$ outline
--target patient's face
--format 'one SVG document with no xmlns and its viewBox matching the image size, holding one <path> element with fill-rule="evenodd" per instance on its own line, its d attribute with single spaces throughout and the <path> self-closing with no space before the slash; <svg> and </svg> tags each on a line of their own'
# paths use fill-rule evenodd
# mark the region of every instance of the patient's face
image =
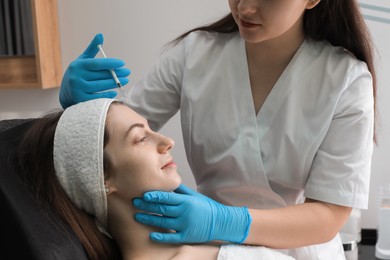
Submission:
<svg viewBox="0 0 390 260">
<path fill-rule="evenodd" d="M 107 116 L 107 127 L 110 137 L 105 149 L 111 163 L 111 176 L 107 181 L 116 191 L 119 195 L 129 199 L 141 196 L 145 191 L 155 190 L 172 191 L 178 187 L 181 182 L 181 178 L 177 172 L 176 166 L 170 153 L 171 148 L 174 146 L 174 141 L 171 139 L 153 131 L 149 128 L 148 123 L 145 119 L 131 109 L 126 106 L 117 104 L 111 106 Z"/>
</svg>

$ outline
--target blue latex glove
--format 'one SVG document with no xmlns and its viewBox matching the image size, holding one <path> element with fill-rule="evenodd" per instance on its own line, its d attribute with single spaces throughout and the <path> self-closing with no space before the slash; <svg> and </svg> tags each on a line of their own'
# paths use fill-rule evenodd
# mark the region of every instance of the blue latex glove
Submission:
<svg viewBox="0 0 390 260">
<path fill-rule="evenodd" d="M 125 63 L 121 59 L 107 58 L 95 58 L 95 57 L 99 51 L 98 44 L 103 44 L 104 39 L 102 34 L 97 34 L 83 53 L 69 65 L 65 73 L 61 84 L 60 95 L 60 102 L 63 108 L 66 108 L 74 104 L 85 101 L 98 98 L 113 98 L 118 94 L 114 91 L 106 91 L 108 90 L 116 88 L 117 86 L 109 70 L 110 69 L 114 69 L 123 87 L 129 81 L 126 77 L 130 75 L 130 70 L 126 68 L 122 68 Z"/>
<path fill-rule="evenodd" d="M 251 221 L 251 217 L 246 207 L 235 207 L 223 205 L 201 194 L 194 191 L 183 185 L 181 185 L 174 193 L 170 192 L 154 191 L 145 193 L 142 199 L 137 198 L 133 200 L 134 207 L 146 212 L 160 214 L 161 216 L 142 213 L 136 213 L 135 218 L 139 222 L 145 224 L 159 227 L 176 231 L 176 233 L 162 233 L 154 232 L 150 234 L 150 238 L 156 242 L 167 243 L 201 243 L 216 240 L 228 241 L 238 243 L 244 242 L 249 232 Z"/>
</svg>

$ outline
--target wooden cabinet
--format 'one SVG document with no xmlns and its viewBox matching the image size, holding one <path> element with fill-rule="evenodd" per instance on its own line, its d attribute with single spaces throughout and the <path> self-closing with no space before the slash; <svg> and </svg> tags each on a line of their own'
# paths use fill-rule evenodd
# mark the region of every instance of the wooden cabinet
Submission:
<svg viewBox="0 0 390 260">
<path fill-rule="evenodd" d="M 34 39 L 35 55 L 27 56 L 16 56 L 0 57 L 0 89 L 35 88 L 39 88 L 46 89 L 60 86 L 62 75 L 60 43 L 58 19 L 58 13 L 57 0 L 30 0 L 32 7 L 32 26 L 34 34 Z"/>
</svg>

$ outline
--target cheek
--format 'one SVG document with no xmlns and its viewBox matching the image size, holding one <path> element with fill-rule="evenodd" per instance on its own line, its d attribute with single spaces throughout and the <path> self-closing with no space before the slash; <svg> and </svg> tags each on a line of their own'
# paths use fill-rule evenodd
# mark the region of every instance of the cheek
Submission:
<svg viewBox="0 0 390 260">
<path fill-rule="evenodd" d="M 296 20 L 294 16 L 290 14 L 282 15 L 279 13 L 272 16 L 273 15 L 268 15 L 266 20 L 265 21 L 265 30 L 264 32 L 271 37 L 276 37 L 281 35 L 285 33 L 295 24 Z"/>
<path fill-rule="evenodd" d="M 145 156 L 140 153 L 127 156 L 127 161 L 125 157 L 117 161 L 123 162 L 116 169 L 116 182 L 122 193 L 123 192 L 130 191 L 138 197 L 147 191 L 155 190 L 172 191 L 178 187 L 181 183 L 181 178 L 177 171 L 178 170 L 164 171 L 158 168 L 158 158 L 151 156 Z"/>
<path fill-rule="evenodd" d="M 118 173 L 119 172 L 138 172 L 143 169 L 148 165 L 148 158 L 142 153 L 126 147 L 123 147 L 123 148 L 116 152 L 115 157 L 113 161 L 114 166 Z"/>
<path fill-rule="evenodd" d="M 128 160 L 126 164 L 124 164 L 121 171 L 123 175 L 127 175 L 127 182 L 131 182 L 134 187 L 138 189 L 144 189 L 148 187 L 150 182 L 153 182 L 153 180 L 158 178 L 158 175 L 156 175 L 157 169 L 153 165 L 155 164 L 150 163 L 150 160 L 143 160 L 143 158 L 134 158 L 134 156 L 132 160 Z"/>
<path fill-rule="evenodd" d="M 235 13 L 237 9 L 237 6 L 239 1 L 237 0 L 228 0 L 229 7 L 232 13 Z"/>
<path fill-rule="evenodd" d="M 138 181 L 142 175 L 142 169 L 143 171 L 142 163 L 139 161 L 130 159 L 134 157 L 125 156 L 125 154 L 121 154 L 123 155 L 117 157 L 115 163 L 114 168 L 113 168 L 115 172 L 114 173 L 118 185 L 121 185 L 122 183 L 127 185 L 130 184 L 138 182 Z"/>
<path fill-rule="evenodd" d="M 287 27 L 293 25 L 303 14 L 305 10 L 306 9 L 299 4 L 295 4 L 290 6 L 284 7 L 278 12 L 274 12 L 273 15 L 275 18 L 274 22 L 277 23 L 277 21 L 279 21 L 279 25 Z"/>
<path fill-rule="evenodd" d="M 168 174 L 163 172 L 161 172 L 156 175 L 155 173 L 152 177 L 150 174 L 147 178 L 140 178 L 139 186 L 138 187 L 142 188 L 141 191 L 144 192 L 154 190 L 169 191 L 167 192 L 172 191 L 176 189 L 182 183 L 182 179 L 178 173 L 173 173 L 173 172 Z"/>
</svg>

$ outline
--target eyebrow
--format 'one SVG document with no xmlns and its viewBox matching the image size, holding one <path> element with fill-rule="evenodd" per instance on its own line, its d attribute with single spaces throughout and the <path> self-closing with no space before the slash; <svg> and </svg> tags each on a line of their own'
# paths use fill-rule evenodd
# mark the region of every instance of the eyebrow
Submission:
<svg viewBox="0 0 390 260">
<path fill-rule="evenodd" d="M 124 137 L 126 138 L 129 134 L 135 127 L 144 128 L 145 128 L 145 125 L 141 123 L 136 123 L 132 125 L 126 130 Z"/>
</svg>

